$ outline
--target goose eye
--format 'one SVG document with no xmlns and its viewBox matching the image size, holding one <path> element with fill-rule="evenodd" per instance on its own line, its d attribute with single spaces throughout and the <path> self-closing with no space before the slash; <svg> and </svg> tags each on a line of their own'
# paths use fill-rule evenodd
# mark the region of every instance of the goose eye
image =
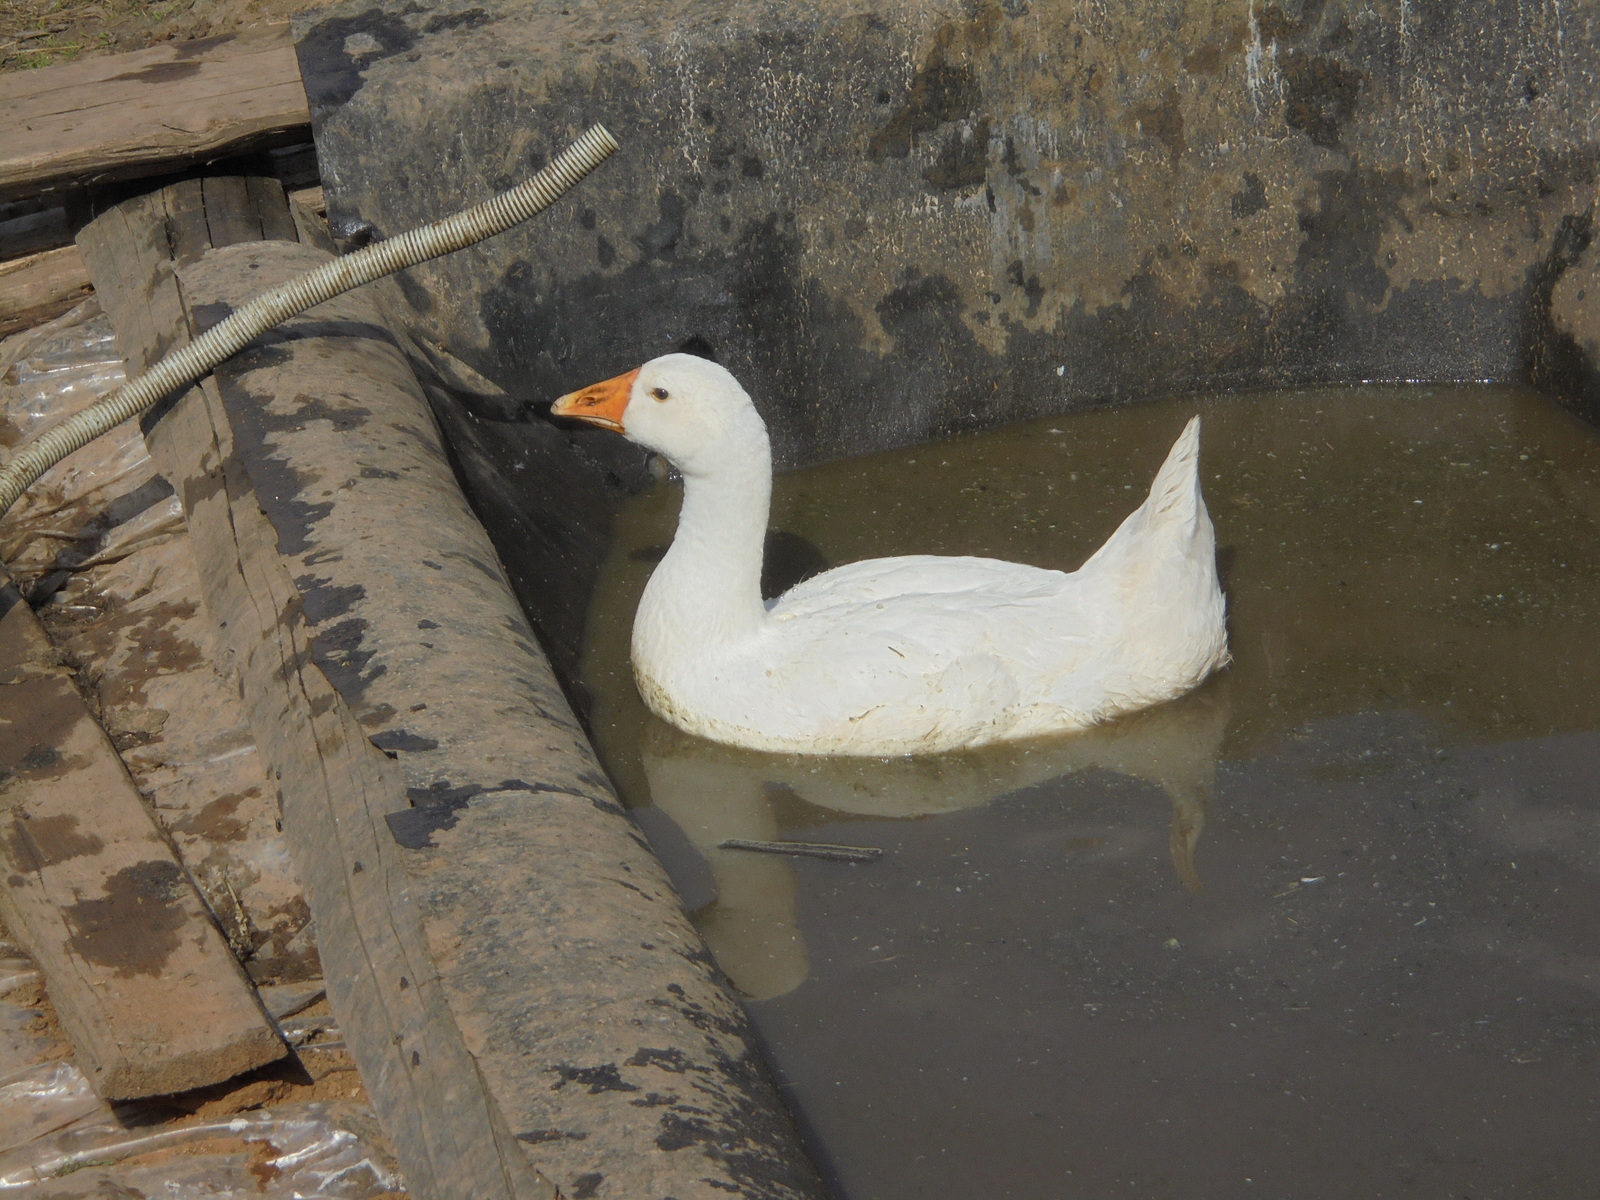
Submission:
<svg viewBox="0 0 1600 1200">
<path fill-rule="evenodd" d="M 650 394 L 656 401 L 665 401 L 669 399 L 669 393 L 666 389 L 659 387 L 651 389 Z"/>
</svg>

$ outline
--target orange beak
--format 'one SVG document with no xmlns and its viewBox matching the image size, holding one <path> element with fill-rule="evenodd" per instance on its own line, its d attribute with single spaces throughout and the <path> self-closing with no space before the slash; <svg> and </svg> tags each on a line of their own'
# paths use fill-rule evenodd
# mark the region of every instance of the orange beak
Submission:
<svg viewBox="0 0 1600 1200">
<path fill-rule="evenodd" d="M 565 395 L 556 400 L 551 409 L 552 415 L 577 419 L 617 432 L 624 432 L 623 415 L 628 404 L 634 382 L 639 372 L 638 368 L 624 374 Z"/>
</svg>

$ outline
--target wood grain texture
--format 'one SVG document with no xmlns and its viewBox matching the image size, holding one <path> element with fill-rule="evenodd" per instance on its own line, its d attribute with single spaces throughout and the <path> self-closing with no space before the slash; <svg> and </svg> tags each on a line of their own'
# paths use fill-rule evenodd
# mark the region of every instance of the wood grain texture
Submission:
<svg viewBox="0 0 1600 1200">
<path fill-rule="evenodd" d="M 414 1194 L 442 1200 L 548 1200 L 555 1191 L 533 1170 L 494 1104 L 451 1012 L 428 948 L 408 877 L 383 817 L 406 804 L 404 782 L 396 765 L 371 743 L 349 707 L 330 683 L 310 646 L 305 603 L 277 550 L 277 537 L 237 453 L 215 379 L 207 379 L 170 406 L 148 434 L 152 456 L 182 498 L 202 581 L 202 599 L 237 676 L 261 753 L 280 789 L 284 826 L 314 916 L 330 1001 Z M 155 345 L 189 339 L 207 302 L 185 297 L 181 271 L 204 261 L 203 239 L 246 235 L 251 225 L 242 213 L 226 220 L 211 209 L 245 196 L 261 230 L 293 223 L 280 191 L 224 188 L 207 195 L 182 186 L 123 206 L 100 217 L 80 239 L 130 363 L 148 361 Z M 159 328 L 151 313 L 180 314 L 177 327 Z"/>
<path fill-rule="evenodd" d="M 146 50 L 0 76 L 0 200 L 69 183 L 88 183 L 153 174 L 255 148 L 306 138 L 310 117 L 288 26 L 281 24 L 221 37 L 163 44 Z"/>
<path fill-rule="evenodd" d="M 32 327 L 61 314 L 88 295 L 92 287 L 80 253 L 74 245 L 0 263 L 0 336 Z"/>
<path fill-rule="evenodd" d="M 0 913 L 45 972 L 51 998 L 80 1065 L 102 1098 L 125 1099 L 177 1092 L 219 1082 L 282 1057 L 286 1052 L 193 884 L 163 837 L 112 744 L 95 721 L 27 605 L 0 574 L 0 803 L 0 858 L 6 873 Z"/>
</svg>

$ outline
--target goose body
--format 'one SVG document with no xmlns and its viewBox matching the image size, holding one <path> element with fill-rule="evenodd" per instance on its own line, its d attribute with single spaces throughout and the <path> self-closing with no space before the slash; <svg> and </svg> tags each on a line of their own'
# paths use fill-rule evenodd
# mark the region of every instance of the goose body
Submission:
<svg viewBox="0 0 1600 1200">
<path fill-rule="evenodd" d="M 1068 573 L 977 557 L 905 556 L 851 563 L 809 579 L 767 604 L 759 590 L 771 485 L 771 459 L 766 429 L 747 394 L 726 370 L 703 359 L 677 353 L 558 400 L 552 411 L 613 429 L 668 458 L 684 476 L 684 500 L 676 537 L 645 588 L 634 623 L 631 651 L 635 680 L 648 707 L 674 725 L 715 741 L 766 751 L 842 755 L 924 755 L 1084 728 L 1187 692 L 1227 660 L 1223 597 L 1217 580 L 1213 529 L 1199 489 L 1197 417 L 1189 422 L 1158 472 L 1146 500 L 1078 571 Z"/>
</svg>

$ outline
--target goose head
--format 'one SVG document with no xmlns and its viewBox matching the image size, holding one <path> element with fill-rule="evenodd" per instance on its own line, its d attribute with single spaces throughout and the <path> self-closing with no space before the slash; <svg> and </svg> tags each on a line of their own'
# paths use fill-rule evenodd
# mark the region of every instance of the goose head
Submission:
<svg viewBox="0 0 1600 1200">
<path fill-rule="evenodd" d="M 723 366 L 690 354 L 676 353 L 659 357 L 630 372 L 562 396 L 552 405 L 552 415 L 578 419 L 622 434 L 630 440 L 665 457 L 686 476 L 707 475 L 723 463 L 747 460 L 753 452 L 767 452 L 766 428 L 746 391 Z"/>
</svg>

